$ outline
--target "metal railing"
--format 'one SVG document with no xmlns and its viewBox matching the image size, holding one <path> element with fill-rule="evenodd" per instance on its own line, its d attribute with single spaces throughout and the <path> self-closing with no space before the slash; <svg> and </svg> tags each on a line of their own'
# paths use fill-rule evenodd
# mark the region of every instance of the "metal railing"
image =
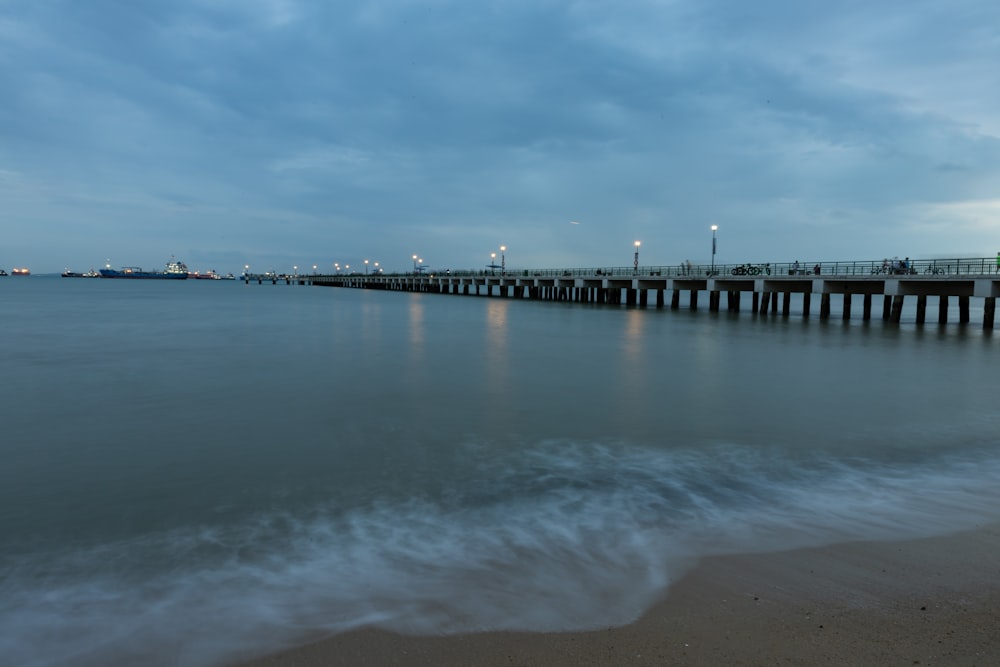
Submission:
<svg viewBox="0 0 1000 667">
<path fill-rule="evenodd" d="M 551 269 L 525 269 L 509 268 L 505 271 L 495 270 L 460 270 L 428 271 L 417 276 L 410 272 L 384 273 L 368 276 L 372 278 L 437 278 L 460 277 L 519 279 L 528 278 L 658 278 L 663 277 L 696 279 L 734 277 L 774 278 L 792 276 L 846 277 L 923 276 L 935 277 L 996 275 L 1000 269 L 996 257 L 919 260 L 884 260 L 753 263 L 704 265 L 685 264 L 653 266 L 624 266 L 578 267 Z M 341 273 L 326 277 L 365 277 L 355 272 L 348 275 Z M 309 278 L 310 276 L 301 275 L 288 278 Z"/>
</svg>

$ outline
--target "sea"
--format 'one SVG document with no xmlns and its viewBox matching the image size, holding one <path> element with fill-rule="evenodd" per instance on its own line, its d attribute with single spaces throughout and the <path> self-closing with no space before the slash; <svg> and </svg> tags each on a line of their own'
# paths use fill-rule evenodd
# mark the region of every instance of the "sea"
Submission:
<svg viewBox="0 0 1000 667">
<path fill-rule="evenodd" d="M 916 325 L 909 310 L 900 324 L 751 314 L 649 308 L 230 281 L 124 281 L 33 276 L 0 280 L 0 663 L 6 666 L 132 665 L 222 666 L 365 626 L 433 636 L 487 630 L 565 631 L 627 625 L 669 593 L 670 586 L 707 555 L 769 552 L 857 540 L 890 540 L 948 534 L 1000 520 L 1000 333 L 981 330 L 981 303 L 970 324 Z"/>
</svg>

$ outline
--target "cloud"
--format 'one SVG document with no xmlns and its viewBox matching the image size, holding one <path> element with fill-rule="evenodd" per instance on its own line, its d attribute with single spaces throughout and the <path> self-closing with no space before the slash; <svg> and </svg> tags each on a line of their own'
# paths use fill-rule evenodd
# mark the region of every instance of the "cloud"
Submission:
<svg viewBox="0 0 1000 667">
<path fill-rule="evenodd" d="M 309 254 L 356 263 L 350 252 L 406 262 L 414 245 L 454 266 L 507 241 L 524 263 L 608 264 L 608 250 L 642 238 L 644 255 L 668 263 L 705 257 L 708 221 L 718 222 L 726 251 L 775 262 L 809 252 L 882 257 L 886 245 L 906 236 L 911 256 L 949 244 L 967 249 L 990 230 L 988 221 L 956 228 L 935 212 L 991 199 L 1000 166 L 996 26 L 1000 9 L 984 2 L 842 3 L 821 6 L 773 0 L 749 4 L 722 0 L 630 3 L 626 6 L 587 2 L 292 2 L 64 2 L 7 2 L 0 10 L 0 84 L 9 94 L 0 110 L 0 170 L 22 179 L 8 203 L 14 215 L 36 221 L 38 232 L 18 230 L 18 250 L 39 266 L 66 264 L 46 257 L 68 216 L 91 221 L 93 242 L 55 250 L 103 255 L 104 238 L 131 226 L 136 245 L 148 247 L 175 232 L 192 251 L 265 263 Z M 589 234 L 570 247 L 547 230 L 570 217 L 588 221 Z"/>
</svg>

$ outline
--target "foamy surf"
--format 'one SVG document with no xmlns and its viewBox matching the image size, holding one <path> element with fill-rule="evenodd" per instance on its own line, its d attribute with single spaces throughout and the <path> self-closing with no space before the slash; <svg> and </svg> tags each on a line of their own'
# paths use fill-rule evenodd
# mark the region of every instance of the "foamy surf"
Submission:
<svg viewBox="0 0 1000 667">
<path fill-rule="evenodd" d="M 176 664 L 211 665 L 293 644 L 303 638 L 370 625 L 410 633 L 450 633 L 483 630 L 575 630 L 623 624 L 635 619 L 699 558 L 716 554 L 777 550 L 859 539 L 898 539 L 948 533 L 1000 518 L 1000 461 L 986 448 L 944 454 L 909 452 L 905 461 L 858 457 L 840 458 L 729 445 L 698 449 L 657 450 L 625 443 L 570 443 L 557 440 L 507 454 L 472 446 L 465 449 L 467 477 L 437 485 L 435 493 L 384 494 L 357 506 L 317 505 L 305 511 L 276 510 L 225 523 L 199 525 L 60 553 L 21 553 L 6 559 L 0 591 L 0 653 L 12 665 L 106 664 L 154 654 Z"/>
</svg>

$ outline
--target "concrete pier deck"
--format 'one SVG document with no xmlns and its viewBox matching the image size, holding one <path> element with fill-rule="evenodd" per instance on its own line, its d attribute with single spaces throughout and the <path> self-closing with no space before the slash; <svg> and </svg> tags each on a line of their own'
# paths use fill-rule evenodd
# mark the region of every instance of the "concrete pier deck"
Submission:
<svg viewBox="0 0 1000 667">
<path fill-rule="evenodd" d="M 597 269 L 525 270 L 509 271 L 501 275 L 482 272 L 446 272 L 442 274 L 372 274 L 287 276 L 285 282 L 324 286 L 407 291 L 604 304 L 665 307 L 680 308 L 683 304 L 697 310 L 701 293 L 706 294 L 708 310 L 742 311 L 742 298 L 750 298 L 750 311 L 757 314 L 791 315 L 793 294 L 801 316 L 810 317 L 813 313 L 813 301 L 819 301 L 817 314 L 821 320 L 833 317 L 831 296 L 838 295 L 839 316 L 848 320 L 857 312 L 864 321 L 872 318 L 877 296 L 881 298 L 881 320 L 898 324 L 906 297 L 916 298 L 916 322 L 923 325 L 927 318 L 928 296 L 935 299 L 938 323 L 946 323 L 952 298 L 957 301 L 961 325 L 970 322 L 970 299 L 983 299 L 983 328 L 994 329 L 996 300 L 1000 293 L 1000 274 L 990 272 L 994 267 L 987 260 L 953 260 L 948 263 L 913 262 L 904 270 L 886 270 L 879 262 L 853 262 L 817 264 L 807 273 L 797 266 L 769 264 L 709 267 L 657 267 Z"/>
</svg>

